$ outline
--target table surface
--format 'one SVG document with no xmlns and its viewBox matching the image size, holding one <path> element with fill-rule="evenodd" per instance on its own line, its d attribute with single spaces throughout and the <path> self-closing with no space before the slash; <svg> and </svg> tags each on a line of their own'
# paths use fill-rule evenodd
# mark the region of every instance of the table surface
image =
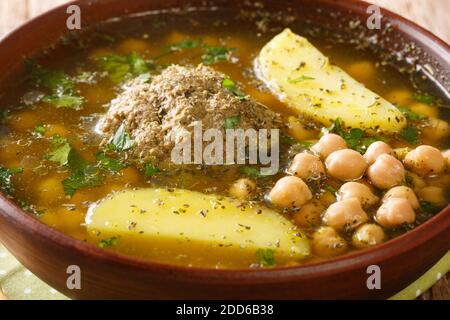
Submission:
<svg viewBox="0 0 450 320">
<path fill-rule="evenodd" d="M 450 42 L 450 19 L 447 18 L 450 11 L 450 0 L 366 0 L 369 2 L 379 5 L 397 13 L 413 21 L 437 35 L 448 43 Z M 51 8 L 69 1 L 70 0 L 0 0 L 0 37 L 17 26 L 31 18 Z M 420 298 L 426 300 L 433 299 L 441 299 L 450 300 L 450 284 L 449 275 L 443 278 L 427 292 L 426 291 Z M 3 297 L 0 291 L 0 299 Z"/>
</svg>

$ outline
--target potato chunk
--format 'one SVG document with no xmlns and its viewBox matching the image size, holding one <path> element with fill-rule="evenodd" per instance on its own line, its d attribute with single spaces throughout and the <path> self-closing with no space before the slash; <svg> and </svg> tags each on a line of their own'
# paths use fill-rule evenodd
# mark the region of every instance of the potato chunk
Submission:
<svg viewBox="0 0 450 320">
<path fill-rule="evenodd" d="M 258 249 L 273 249 L 277 263 L 294 259 L 302 259 L 310 254 L 309 241 L 292 223 L 273 210 L 224 197 L 179 189 L 139 189 L 117 192 L 90 209 L 86 222 L 92 240 L 97 241 L 111 237 L 118 237 L 117 250 L 149 257 L 155 256 L 160 259 L 165 255 L 169 257 L 188 257 L 188 262 L 203 265 L 221 261 L 222 266 L 234 266 L 230 259 L 251 264 L 256 262 L 256 253 Z"/>
<path fill-rule="evenodd" d="M 305 38 L 293 33 L 290 29 L 286 29 L 281 33 L 274 37 L 261 51 L 255 62 L 255 71 L 258 77 L 285 103 L 300 114 L 308 116 L 325 125 L 330 125 L 336 118 L 341 118 L 347 126 L 364 129 L 378 129 L 387 133 L 395 133 L 404 128 L 407 122 L 402 113 L 393 105 L 355 80 L 340 68 L 330 63 L 328 59 Z"/>
</svg>

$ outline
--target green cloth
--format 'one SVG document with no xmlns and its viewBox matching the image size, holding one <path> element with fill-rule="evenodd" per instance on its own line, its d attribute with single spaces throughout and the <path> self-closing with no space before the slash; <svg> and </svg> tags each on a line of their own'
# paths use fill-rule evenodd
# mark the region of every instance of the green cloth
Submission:
<svg viewBox="0 0 450 320">
<path fill-rule="evenodd" d="M 8 299 L 19 300 L 63 300 L 68 298 L 59 293 L 40 280 L 29 271 L 24 268 L 0 243 L 0 287 L 4 294 Z M 441 260 L 426 273 L 415 282 L 391 298 L 398 300 L 414 299 L 421 294 L 426 291 L 443 276 L 450 271 L 450 250 Z"/>
</svg>

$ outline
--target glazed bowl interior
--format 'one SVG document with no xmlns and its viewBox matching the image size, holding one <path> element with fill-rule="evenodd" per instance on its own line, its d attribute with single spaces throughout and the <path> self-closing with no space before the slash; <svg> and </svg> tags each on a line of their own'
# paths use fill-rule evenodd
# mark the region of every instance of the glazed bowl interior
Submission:
<svg viewBox="0 0 450 320">
<path fill-rule="evenodd" d="M 292 267 L 251 270 L 217 270 L 176 266 L 140 260 L 101 249 L 89 244 L 73 239 L 45 225 L 29 215 L 2 195 L 0 201 L 1 233 L 0 238 L 25 266 L 51 285 L 74 298 L 123 297 L 124 292 L 129 292 L 128 298 L 221 297 L 271 297 L 286 298 L 307 297 L 308 290 L 312 293 L 309 297 L 351 297 L 357 295 L 369 297 L 386 297 L 410 283 L 434 263 L 448 250 L 450 241 L 450 206 L 412 231 L 374 248 L 319 262 Z M 382 60 L 395 65 L 413 78 L 427 78 L 422 85 L 447 100 L 450 83 L 449 47 L 442 41 L 414 24 L 383 10 L 382 28 L 371 30 L 365 26 L 368 4 L 357 1 L 307 0 L 281 1 L 260 1 L 266 11 L 288 13 L 308 25 L 315 26 L 328 36 L 335 37 L 354 46 L 374 51 Z M 49 47 L 61 36 L 67 34 L 65 5 L 46 13 L 3 38 L 0 44 L 0 70 L 2 90 L 8 90 L 8 80 L 24 74 L 22 57 L 30 57 Z M 133 1 L 111 0 L 73 1 L 81 7 L 83 30 L 103 21 L 128 15 L 138 15 L 157 10 L 162 10 L 222 7 L 231 10 L 255 10 L 255 4 L 239 1 L 186 1 L 169 0 L 163 1 L 139 0 Z M 63 270 L 68 261 L 81 262 L 86 270 L 91 269 L 96 271 L 96 275 L 89 279 L 86 290 L 72 292 L 65 287 Z M 365 286 L 363 270 L 374 264 L 393 269 L 386 277 L 386 290 L 378 292 L 368 292 Z M 121 290 L 114 288 L 124 272 L 133 272 L 137 278 L 145 278 L 152 272 L 157 278 L 154 290 L 142 288 L 132 281 Z M 287 284 L 299 282 L 304 284 L 302 295 L 292 294 Z M 216 286 L 229 284 L 229 288 L 223 288 L 216 294 L 204 291 L 203 285 Z M 399 260 L 412 258 L 411 251 L 416 251 L 414 257 L 414 267 L 399 265 Z M 46 260 L 51 258 L 58 277 L 50 274 Z M 176 294 L 176 286 L 180 283 L 191 288 L 182 293 Z M 337 287 L 329 286 L 330 275 L 342 283 Z M 272 289 L 277 290 L 279 285 L 287 287 L 275 295 Z M 112 279 L 109 284 L 98 284 L 106 277 Z M 354 283 L 348 280 L 353 276 L 360 284 L 353 287 Z M 329 287 L 328 292 L 319 293 L 322 287 Z M 173 287 L 165 293 L 164 286 Z"/>
</svg>

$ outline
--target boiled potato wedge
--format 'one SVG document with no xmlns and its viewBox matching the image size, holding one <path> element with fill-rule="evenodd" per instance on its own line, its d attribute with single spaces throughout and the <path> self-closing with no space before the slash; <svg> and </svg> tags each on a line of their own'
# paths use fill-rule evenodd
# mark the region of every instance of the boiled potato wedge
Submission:
<svg viewBox="0 0 450 320">
<path fill-rule="evenodd" d="M 258 78 L 262 81 L 284 102 L 299 114 L 305 115 L 324 125 L 329 125 L 338 118 L 342 119 L 346 126 L 356 128 L 381 131 L 387 133 L 397 133 L 406 126 L 407 122 L 402 113 L 393 105 L 355 80 L 340 68 L 330 63 L 328 58 L 313 46 L 307 39 L 295 34 L 290 29 L 286 29 L 281 33 L 274 37 L 261 51 L 255 61 L 255 71 Z"/>
<path fill-rule="evenodd" d="M 256 251 L 260 249 L 273 251 L 277 263 L 294 259 L 302 259 L 310 254 L 309 242 L 303 234 L 289 221 L 271 209 L 247 204 L 228 198 L 180 189 L 140 189 L 117 192 L 90 209 L 86 219 L 86 223 L 91 239 L 98 242 L 115 236 L 117 250 L 133 254 L 144 252 L 146 256 L 169 262 L 175 255 L 181 263 L 187 261 L 192 264 L 206 265 L 210 262 L 221 261 L 219 266 L 233 266 L 236 261 L 249 265 L 256 262 Z M 226 260 L 232 255 L 235 262 Z"/>
</svg>

